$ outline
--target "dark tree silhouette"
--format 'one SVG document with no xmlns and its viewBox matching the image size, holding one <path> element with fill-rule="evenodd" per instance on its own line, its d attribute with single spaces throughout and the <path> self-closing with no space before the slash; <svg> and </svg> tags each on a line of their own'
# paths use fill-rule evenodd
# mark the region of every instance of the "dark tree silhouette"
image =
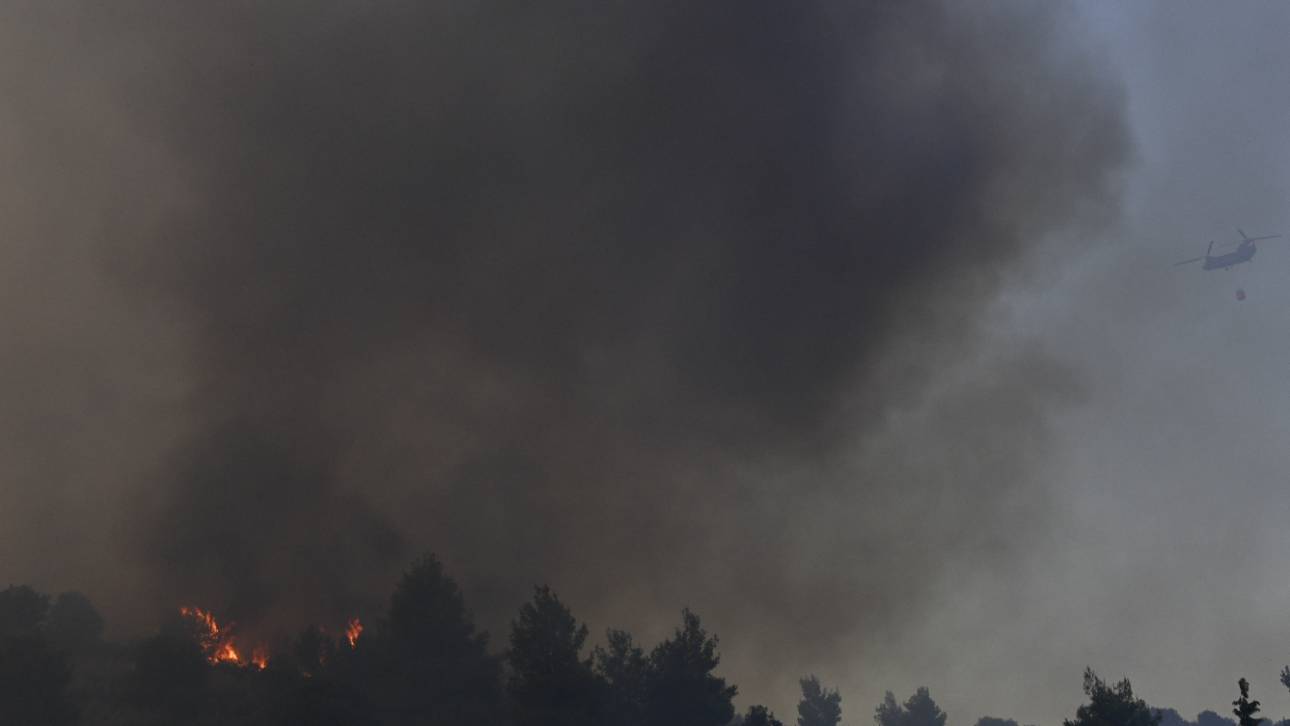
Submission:
<svg viewBox="0 0 1290 726">
<path fill-rule="evenodd" d="M 975 726 L 1019 726 L 1015 720 L 1011 719 L 1006 719 L 989 716 L 984 716 L 979 718 Z"/>
<path fill-rule="evenodd" d="M 1153 708 L 1153 713 L 1160 717 L 1159 726 L 1236 726 L 1236 721 L 1230 718 L 1225 717 L 1211 710 L 1206 710 L 1199 713 L 1195 720 L 1189 720 L 1182 717 L 1174 708 Z M 1275 726 L 1268 722 L 1265 726 Z"/>
<path fill-rule="evenodd" d="M 417 561 L 403 576 L 391 599 L 388 617 L 376 643 L 372 643 L 363 674 L 366 685 L 385 712 L 383 720 L 393 725 L 431 723 L 444 726 L 468 726 L 499 721 L 502 704 L 500 662 L 487 652 L 487 635 L 476 630 L 456 581 L 446 575 L 441 564 L 432 554 Z M 366 633 L 360 643 L 368 646 Z"/>
<path fill-rule="evenodd" d="M 904 704 L 906 726 L 944 726 L 947 716 L 932 699 L 926 687 L 920 687 Z"/>
<path fill-rule="evenodd" d="M 1196 720 L 1196 726 L 1235 726 L 1236 722 L 1232 719 L 1221 715 L 1211 710 L 1205 710 L 1198 713 Z"/>
<path fill-rule="evenodd" d="M 742 726 L 784 726 L 767 707 L 760 705 L 754 705 L 749 707 L 748 711 L 741 721 Z"/>
<path fill-rule="evenodd" d="M 1238 682 L 1240 694 L 1239 698 L 1232 702 L 1234 715 L 1238 717 L 1238 726 L 1259 726 L 1262 720 L 1255 716 L 1260 710 L 1260 702 L 1256 700 L 1250 701 L 1249 696 L 1249 683 L 1243 676 Z"/>
<path fill-rule="evenodd" d="M 508 657 L 510 672 L 508 689 L 517 726 L 579 726 L 597 723 L 600 690 L 589 659 L 582 659 L 581 652 L 588 633 L 586 626 L 578 623 L 567 608 L 547 586 L 536 588 L 533 600 L 523 605 L 512 627 Z"/>
<path fill-rule="evenodd" d="M 1175 709 L 1169 708 L 1154 708 L 1153 713 L 1160 718 L 1158 726 L 1195 726 L 1195 724 L 1186 720 Z"/>
<path fill-rule="evenodd" d="M 802 697 L 798 705 L 798 726 L 837 726 L 841 719 L 841 697 L 837 691 L 824 689 L 816 676 L 812 675 L 799 681 L 802 693 Z"/>
<path fill-rule="evenodd" d="M 69 690 L 72 674 L 71 666 L 65 654 L 57 650 L 44 639 L 35 635 L 13 635 L 0 638 L 0 724 L 13 724 L 17 726 L 59 726 L 76 722 L 77 714 Z"/>
<path fill-rule="evenodd" d="M 903 705 L 898 703 L 893 693 L 886 692 L 884 700 L 875 710 L 874 720 L 877 726 L 944 726 L 947 716 L 932 699 L 927 687 L 919 687 Z"/>
<path fill-rule="evenodd" d="M 884 699 L 875 709 L 874 719 L 876 726 L 904 726 L 904 714 L 903 709 L 897 700 L 893 692 L 887 691 L 884 695 Z"/>
<path fill-rule="evenodd" d="M 134 700 L 144 708 L 165 715 L 168 719 L 181 722 L 204 708 L 206 696 L 206 687 L 211 670 L 201 646 L 183 622 L 171 622 L 162 628 L 161 632 L 143 641 L 136 652 L 133 676 Z"/>
<path fill-rule="evenodd" d="M 290 656 L 295 667 L 308 676 L 313 676 L 322 674 L 327 666 L 335 664 L 336 644 L 323 630 L 314 624 L 303 629 L 292 644 Z"/>
<path fill-rule="evenodd" d="M 104 625 L 103 618 L 87 597 L 79 592 L 66 592 L 59 595 L 48 612 L 47 631 L 51 642 L 58 647 L 75 652 L 83 652 L 100 644 Z"/>
<path fill-rule="evenodd" d="M 0 592 L 0 724 L 58 726 L 75 722 L 78 714 L 69 692 L 72 670 L 67 654 L 50 643 L 45 632 L 49 603 L 49 598 L 26 585 L 9 587 Z"/>
<path fill-rule="evenodd" d="M 718 639 L 707 635 L 701 626 L 699 617 L 687 609 L 683 613 L 683 623 L 671 638 L 659 644 L 650 655 L 650 666 L 647 682 L 645 709 L 646 723 L 650 726 L 724 726 L 734 717 L 734 708 L 732 700 L 738 690 L 713 674 L 720 660 L 716 650 Z"/>
<path fill-rule="evenodd" d="M 631 635 L 625 631 L 612 629 L 607 631 L 605 647 L 597 646 L 593 651 L 594 670 L 604 685 L 604 700 L 602 706 L 606 723 L 615 726 L 641 726 L 644 722 L 650 663 L 640 647 L 636 646 Z"/>
<path fill-rule="evenodd" d="M 1130 682 L 1126 678 L 1112 686 L 1100 679 L 1089 667 L 1085 669 L 1083 691 L 1089 698 L 1089 703 L 1078 707 L 1075 720 L 1064 720 L 1064 726 L 1158 726 L 1161 716 L 1140 699 L 1134 696 Z"/>
<path fill-rule="evenodd" d="M 248 668 L 233 668 L 234 685 L 251 691 L 250 707 L 254 716 L 267 720 L 266 726 L 297 724 L 313 726 L 374 726 L 378 723 L 374 705 L 356 683 L 348 646 L 341 646 L 317 625 L 309 625 L 285 646 L 284 652 L 272 654 L 263 672 Z M 223 722 L 251 724 L 244 720 L 231 720 L 226 716 Z"/>
<path fill-rule="evenodd" d="M 378 723 L 374 714 L 372 704 L 351 684 L 327 675 L 306 676 L 288 671 L 266 673 L 272 680 L 270 696 L 275 703 L 272 711 L 274 724 L 298 724 L 312 726 L 373 726 Z"/>
<path fill-rule="evenodd" d="M 26 585 L 11 586 L 0 592 L 0 638 L 16 636 L 35 636 L 39 634 L 46 619 L 49 608 L 49 598 Z"/>
</svg>

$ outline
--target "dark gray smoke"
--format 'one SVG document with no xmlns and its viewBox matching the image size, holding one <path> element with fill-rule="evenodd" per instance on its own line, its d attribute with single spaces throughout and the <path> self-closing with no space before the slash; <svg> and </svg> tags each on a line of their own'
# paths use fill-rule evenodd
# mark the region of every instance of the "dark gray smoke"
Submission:
<svg viewBox="0 0 1290 726">
<path fill-rule="evenodd" d="M 731 675 L 753 692 L 792 682 L 810 666 L 858 657 L 834 650 L 841 635 L 874 638 L 919 609 L 946 564 L 997 567 L 1042 523 L 1046 497 L 1029 480 L 1044 451 L 1046 410 L 1078 393 L 1078 381 L 1038 350 L 980 354 L 978 320 L 1013 265 L 1048 234 L 1100 224 L 1114 211 L 1114 179 L 1128 148 L 1118 88 L 1060 27 L 1067 15 L 1050 4 L 795 2 L 389 2 L 118 3 L 8 9 L 26 43 L 11 51 L 49 85 L 7 74 L 4 83 L 28 91 L 29 160 L 46 178 L 85 175 L 67 191 L 67 206 L 93 209 L 93 219 L 64 234 L 88 252 L 121 337 L 110 337 L 116 361 L 124 338 L 164 341 L 165 435 L 123 426 L 132 454 L 128 504 L 76 516 L 112 518 L 148 592 L 230 613 L 245 624 L 339 619 L 379 598 L 410 554 L 432 547 L 465 582 L 474 608 L 495 623 L 514 609 L 533 581 L 551 581 L 597 629 L 623 621 L 649 630 L 687 604 L 709 614 L 727 640 Z M 137 404 L 151 387 L 131 372 L 102 385 Z M 31 219 L 57 218 L 52 205 L 36 204 Z"/>
</svg>

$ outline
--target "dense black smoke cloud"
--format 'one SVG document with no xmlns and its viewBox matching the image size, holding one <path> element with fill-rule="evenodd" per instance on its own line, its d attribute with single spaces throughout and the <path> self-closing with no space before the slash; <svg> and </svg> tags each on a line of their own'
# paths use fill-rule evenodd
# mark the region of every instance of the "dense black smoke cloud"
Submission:
<svg viewBox="0 0 1290 726">
<path fill-rule="evenodd" d="M 1079 388 L 1069 372 L 1028 348 L 995 362 L 977 353 L 978 320 L 1013 264 L 1046 235 L 1101 223 L 1114 211 L 1115 177 L 1127 149 L 1119 89 L 1061 28 L 1066 15 L 1051 4 L 789 3 L 389 2 L 122 4 L 11 10 L 28 30 L 73 54 L 74 63 L 39 48 L 67 88 L 97 88 L 73 126 L 108 117 L 132 130 L 100 163 L 122 168 L 86 193 L 107 199 L 91 245 L 130 309 L 152 309 L 184 380 L 175 435 L 157 445 L 121 537 L 155 592 L 225 610 L 245 624 L 338 619 L 367 604 L 411 553 L 430 546 L 443 554 L 485 616 L 509 614 L 533 580 L 551 581 L 594 625 L 652 622 L 688 603 L 707 608 L 735 642 L 761 640 L 794 664 L 832 658 L 839 633 L 876 632 L 914 610 L 945 562 L 1003 558 L 1025 538 L 991 535 L 997 517 L 1034 522 L 1046 504 L 1028 480 L 1043 452 L 1046 410 Z M 735 654 L 728 662 L 767 681 L 783 676 Z"/>
</svg>

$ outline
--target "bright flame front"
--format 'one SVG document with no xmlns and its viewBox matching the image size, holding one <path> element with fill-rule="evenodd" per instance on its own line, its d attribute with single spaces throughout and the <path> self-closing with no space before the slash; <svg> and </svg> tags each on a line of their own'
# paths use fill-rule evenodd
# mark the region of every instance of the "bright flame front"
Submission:
<svg viewBox="0 0 1290 726">
<path fill-rule="evenodd" d="M 197 642 L 208 661 L 213 665 L 223 663 L 245 666 L 252 663 L 263 670 L 268 660 L 263 655 L 262 649 L 257 648 L 249 664 L 238 651 L 233 639 L 227 628 L 223 630 L 210 612 L 196 607 L 180 607 L 180 613 L 194 625 Z"/>
</svg>

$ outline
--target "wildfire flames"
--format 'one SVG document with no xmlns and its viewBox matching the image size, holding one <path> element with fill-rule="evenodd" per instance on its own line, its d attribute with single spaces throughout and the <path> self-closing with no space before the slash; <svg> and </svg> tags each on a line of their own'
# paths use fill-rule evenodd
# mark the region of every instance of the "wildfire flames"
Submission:
<svg viewBox="0 0 1290 726">
<path fill-rule="evenodd" d="M 211 662 L 222 662 L 239 663 L 241 658 L 232 643 L 225 643 L 213 657 Z"/>
<path fill-rule="evenodd" d="M 194 625 L 198 643 L 211 665 L 224 663 L 242 666 L 251 665 L 263 670 L 267 665 L 267 657 L 261 648 L 256 648 L 250 660 L 245 659 L 238 651 L 229 628 L 222 629 L 211 613 L 196 607 L 180 607 L 180 613 Z"/>
<path fill-rule="evenodd" d="M 252 667 L 262 670 L 266 668 L 268 663 L 268 654 L 264 647 L 258 645 L 251 649 L 249 660 L 237 648 L 230 624 L 222 628 L 210 612 L 196 607 L 180 607 L 180 614 L 192 624 L 197 642 L 210 665 L 229 664 L 244 667 Z M 355 648 L 364 628 L 359 618 L 352 618 L 345 627 L 345 637 L 350 647 Z"/>
</svg>

